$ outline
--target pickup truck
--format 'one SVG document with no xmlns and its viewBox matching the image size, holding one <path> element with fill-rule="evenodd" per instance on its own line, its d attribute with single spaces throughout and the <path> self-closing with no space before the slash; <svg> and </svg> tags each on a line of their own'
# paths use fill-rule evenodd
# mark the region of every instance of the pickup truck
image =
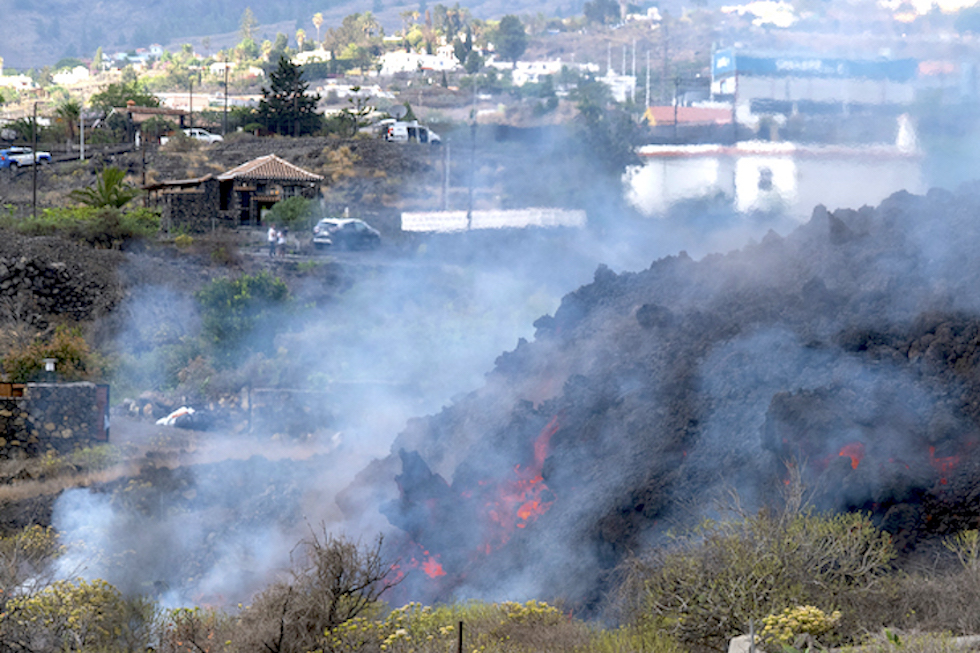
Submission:
<svg viewBox="0 0 980 653">
<path fill-rule="evenodd" d="M 19 167 L 27 167 L 32 166 L 36 162 L 43 165 L 51 162 L 51 154 L 48 152 L 40 151 L 34 152 L 30 147 L 14 147 L 0 149 L 0 169 L 8 169 L 12 172 L 16 172 Z"/>
</svg>

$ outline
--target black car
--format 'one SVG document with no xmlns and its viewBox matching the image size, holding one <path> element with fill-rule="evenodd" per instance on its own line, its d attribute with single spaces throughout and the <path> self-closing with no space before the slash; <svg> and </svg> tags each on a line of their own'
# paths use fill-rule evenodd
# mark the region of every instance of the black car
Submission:
<svg viewBox="0 0 980 653">
<path fill-rule="evenodd" d="M 319 250 L 327 248 L 348 249 L 374 249 L 381 245 L 381 237 L 379 232 L 362 220 L 350 218 L 322 218 L 313 229 L 314 236 L 313 241 L 314 247 Z"/>
</svg>

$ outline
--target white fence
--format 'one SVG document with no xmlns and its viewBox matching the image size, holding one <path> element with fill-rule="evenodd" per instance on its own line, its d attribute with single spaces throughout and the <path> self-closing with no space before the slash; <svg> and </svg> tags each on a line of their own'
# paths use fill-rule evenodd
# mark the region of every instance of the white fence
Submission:
<svg viewBox="0 0 980 653">
<path fill-rule="evenodd" d="M 538 227 L 584 227 L 586 223 L 586 213 L 582 210 L 568 210 L 548 208 L 531 208 L 510 210 L 480 210 L 472 212 L 472 223 L 469 222 L 466 211 L 402 212 L 401 217 L 401 227 L 403 231 L 426 232 L 450 232 L 483 229 Z"/>
</svg>

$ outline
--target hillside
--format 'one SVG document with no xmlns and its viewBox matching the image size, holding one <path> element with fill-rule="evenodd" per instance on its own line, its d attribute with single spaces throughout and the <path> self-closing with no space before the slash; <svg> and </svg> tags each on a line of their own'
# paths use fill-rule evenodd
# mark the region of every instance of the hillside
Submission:
<svg viewBox="0 0 980 653">
<path fill-rule="evenodd" d="M 1 55 L 7 66 L 23 69 L 53 64 L 63 57 L 91 57 L 100 45 L 107 53 L 116 50 L 126 51 L 155 43 L 164 44 L 192 42 L 199 46 L 201 37 L 212 37 L 212 50 L 232 45 L 239 40 L 238 30 L 241 17 L 246 8 L 251 8 L 260 24 L 256 40 L 274 39 L 277 32 L 284 32 L 291 40 L 298 27 L 315 34 L 311 19 L 319 11 L 324 17 L 323 29 L 339 25 L 345 15 L 371 10 L 387 31 L 392 32 L 403 26 L 400 13 L 411 7 L 379 0 L 370 6 L 348 0 L 317 2 L 313 0 L 287 0 L 275 3 L 257 3 L 246 0 L 226 0 L 204 4 L 182 0 L 169 2 L 155 1 L 135 3 L 131 0 L 110 0 L 87 6 L 56 0 L 39 0 L 27 3 L 14 0 L 4 0 L 0 5 L 4 20 L 0 28 Z M 467 3 L 475 18 L 498 18 L 506 13 L 553 14 L 563 4 L 558 0 L 538 0 L 522 3 L 502 3 L 497 0 Z"/>
</svg>

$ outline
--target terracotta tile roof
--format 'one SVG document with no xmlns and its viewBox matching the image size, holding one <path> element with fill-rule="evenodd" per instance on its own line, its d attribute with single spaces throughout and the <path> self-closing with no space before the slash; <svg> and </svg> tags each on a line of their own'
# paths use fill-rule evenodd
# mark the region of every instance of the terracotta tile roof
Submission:
<svg viewBox="0 0 980 653">
<path fill-rule="evenodd" d="M 225 172 L 217 177 L 219 180 L 244 179 L 290 181 L 323 181 L 323 176 L 312 173 L 286 161 L 273 154 L 270 154 L 245 163 Z"/>
</svg>

